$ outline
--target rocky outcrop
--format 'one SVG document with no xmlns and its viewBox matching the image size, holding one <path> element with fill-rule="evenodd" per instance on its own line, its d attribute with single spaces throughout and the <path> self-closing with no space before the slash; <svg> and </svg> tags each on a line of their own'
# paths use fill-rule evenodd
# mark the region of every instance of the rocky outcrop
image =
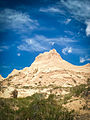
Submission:
<svg viewBox="0 0 90 120">
<path fill-rule="evenodd" d="M 0 74 L 0 81 L 4 79 Z"/>
<path fill-rule="evenodd" d="M 54 88 L 58 86 L 58 87 L 62 86 L 63 87 L 70 87 L 75 86 L 81 84 L 86 84 L 88 78 L 90 78 L 90 64 L 89 64 L 82 66 L 77 66 L 73 65 L 66 61 L 62 59 L 60 55 L 59 55 L 55 49 L 52 50 L 48 52 L 44 52 L 46 53 L 41 54 L 35 58 L 35 60 L 30 67 L 27 67 L 22 70 L 18 70 L 14 69 L 11 74 L 9 74 L 7 78 L 3 79 L 2 84 L 2 88 L 0 92 L 0 96 L 3 97 L 11 97 L 11 92 L 15 89 L 19 90 L 18 91 L 18 97 L 24 97 L 29 96 L 37 92 L 41 92 L 43 93 L 50 94 L 51 91 L 56 94 L 57 91 L 57 94 L 64 93 L 64 94 L 68 93 L 63 90 L 57 90 L 56 93 Z"/>
</svg>

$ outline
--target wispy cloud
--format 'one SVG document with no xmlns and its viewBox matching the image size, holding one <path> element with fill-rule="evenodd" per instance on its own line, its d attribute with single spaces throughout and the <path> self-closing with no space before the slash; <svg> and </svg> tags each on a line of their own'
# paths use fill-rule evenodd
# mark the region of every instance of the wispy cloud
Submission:
<svg viewBox="0 0 90 120">
<path fill-rule="evenodd" d="M 72 47 L 67 47 L 62 49 L 62 53 L 65 55 L 72 53 Z"/>
<path fill-rule="evenodd" d="M 56 42 L 49 42 L 50 45 L 51 43 L 52 47 L 55 43 Z"/>
<path fill-rule="evenodd" d="M 90 35 L 90 23 L 89 25 L 90 22 L 90 0 L 78 0 L 80 1 L 76 0 L 70 0 L 64 1 L 66 0 L 61 0 L 62 4 L 67 8 L 68 8 L 69 12 L 71 13 L 73 17 L 79 21 L 80 21 L 84 22 L 87 26 L 86 30 L 86 34 L 87 36 Z M 87 22 L 88 20 L 89 22 Z"/>
<path fill-rule="evenodd" d="M 84 63 L 86 61 L 90 61 L 90 58 L 89 58 L 85 56 L 86 57 L 80 57 L 80 63 Z"/>
<path fill-rule="evenodd" d="M 42 35 L 36 35 L 32 38 L 30 38 L 23 40 L 21 44 L 17 47 L 19 50 L 31 52 L 34 51 L 41 51 L 50 50 L 53 46 L 53 45 L 57 44 L 58 45 L 64 45 L 64 46 L 69 43 L 74 42 L 75 42 L 75 41 L 69 38 L 62 37 L 54 38 L 48 38 Z"/>
<path fill-rule="evenodd" d="M 22 43 L 23 44 L 20 44 L 17 48 L 22 51 L 26 51 L 30 52 L 35 51 L 43 51 L 49 49 L 48 46 L 48 45 L 45 41 L 44 42 L 45 38 L 44 36 L 35 36 L 35 37 L 23 40 Z M 42 41 L 43 41 L 43 42 L 42 43 Z"/>
<path fill-rule="evenodd" d="M 36 28 L 37 28 L 38 24 L 39 25 L 37 20 L 35 20 L 31 19 L 30 15 L 29 15 L 26 13 L 25 13 L 11 9 L 5 9 L 1 11 L 0 14 L 0 27 L 1 25 L 0 31 L 1 31 L 5 30 L 10 29 L 14 31 L 20 31 L 25 32 L 25 30 L 32 30 Z"/>
<path fill-rule="evenodd" d="M 70 0 L 64 1 L 66 0 L 61 0 L 62 4 L 66 7 L 67 7 L 71 14 L 76 15 L 74 17 L 80 20 L 83 19 L 81 20 L 90 19 L 90 1 L 88 0 Z"/>
<path fill-rule="evenodd" d="M 72 49 L 74 54 L 82 55 L 86 55 L 89 56 L 89 54 L 90 48 L 83 48 L 77 45 L 78 46 L 74 46 Z"/>
<path fill-rule="evenodd" d="M 72 36 L 73 35 L 75 34 L 71 31 L 64 31 L 65 33 Z"/>
<path fill-rule="evenodd" d="M 89 56 L 89 54 L 90 48 L 83 48 L 77 45 L 75 46 L 76 45 L 72 45 L 72 47 L 67 47 L 67 44 L 66 47 L 62 49 L 62 53 L 65 55 L 72 53 L 77 55 L 81 55 L 79 56 L 83 55 L 81 56 L 86 55 L 85 59 L 86 57 L 87 59 Z M 87 56 L 88 56 L 88 57 L 87 57 Z"/>
<path fill-rule="evenodd" d="M 86 29 L 86 35 L 89 36 L 90 34 L 90 21 L 86 21 L 87 28 Z"/>
<path fill-rule="evenodd" d="M 0 46 L 0 52 L 2 52 L 9 49 L 9 46 L 3 45 L 4 46 Z"/>
<path fill-rule="evenodd" d="M 64 11 L 62 10 L 60 10 L 60 8 L 53 7 L 49 7 L 47 8 L 40 8 L 40 12 L 51 13 L 55 13 L 64 14 Z"/>
<path fill-rule="evenodd" d="M 63 23 L 68 24 L 70 23 L 72 19 L 68 19 Z"/>
</svg>

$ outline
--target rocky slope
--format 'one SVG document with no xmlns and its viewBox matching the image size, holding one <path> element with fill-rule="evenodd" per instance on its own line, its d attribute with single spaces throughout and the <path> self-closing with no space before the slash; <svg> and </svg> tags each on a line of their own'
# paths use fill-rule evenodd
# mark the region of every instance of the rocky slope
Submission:
<svg viewBox="0 0 90 120">
<path fill-rule="evenodd" d="M 2 81 L 4 79 L 0 74 L 0 81 Z"/>
<path fill-rule="evenodd" d="M 11 73 L 12 74 L 9 74 L 7 78 L 5 78 L 3 79 L 0 75 L 0 85 L 1 83 L 0 92 L 0 97 L 2 97 L 6 98 L 11 97 L 11 94 L 14 89 L 17 89 L 18 91 L 18 97 L 23 97 L 30 96 L 35 93 L 37 92 L 40 93 L 44 93 L 48 95 L 52 92 L 53 93 L 58 95 L 62 94 L 60 95 L 69 94 L 67 93 L 69 92 L 64 89 L 55 89 L 55 87 L 60 87 L 60 86 L 64 88 L 71 87 L 82 84 L 86 84 L 87 83 L 87 79 L 90 78 L 90 64 L 89 64 L 82 66 L 77 66 L 73 65 L 62 59 L 60 55 L 59 55 L 55 49 L 52 50 L 44 53 L 37 56 L 35 60 L 30 67 L 27 67 L 22 70 L 18 70 L 14 69 Z"/>
</svg>

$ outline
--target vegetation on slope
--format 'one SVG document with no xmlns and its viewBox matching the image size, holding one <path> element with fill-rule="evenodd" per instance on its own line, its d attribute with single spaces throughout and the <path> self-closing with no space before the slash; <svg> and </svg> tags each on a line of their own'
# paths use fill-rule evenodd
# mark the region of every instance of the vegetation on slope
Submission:
<svg viewBox="0 0 90 120">
<path fill-rule="evenodd" d="M 3 99 L 5 98 L 0 98 L 0 120 L 75 120 L 83 120 L 83 118 L 86 119 L 88 118 L 88 115 L 83 117 L 81 116 L 80 116 L 76 118 L 75 113 L 74 111 L 71 111 L 63 107 L 63 103 L 64 104 L 68 103 L 68 99 L 69 100 L 73 97 L 71 96 L 77 97 L 81 97 L 85 98 L 86 101 L 87 99 L 87 103 L 84 107 L 84 109 L 88 108 L 87 110 L 89 110 L 88 106 L 88 97 L 90 90 L 90 79 L 88 79 L 87 84 L 83 84 L 73 87 L 64 89 L 68 89 L 69 93 L 63 96 L 56 96 L 52 94 L 50 94 L 48 98 L 43 94 L 41 94 L 37 93 L 31 96 L 24 98 L 16 98 L 15 95 L 16 95 L 15 92 L 13 98 Z M 59 87 L 57 87 L 53 89 L 59 89 Z M 61 90 L 61 87 L 60 88 Z"/>
<path fill-rule="evenodd" d="M 53 95 L 51 95 L 46 99 L 45 100 L 44 95 L 40 94 L 36 94 L 38 93 L 34 94 L 33 96 L 25 98 L 19 98 L 15 99 L 17 98 L 5 99 L 0 99 L 0 120 L 72 120 L 74 119 L 74 115 L 72 111 L 69 111 L 63 107 L 61 106 L 63 105 L 58 105 L 57 101 L 55 100 Z"/>
</svg>

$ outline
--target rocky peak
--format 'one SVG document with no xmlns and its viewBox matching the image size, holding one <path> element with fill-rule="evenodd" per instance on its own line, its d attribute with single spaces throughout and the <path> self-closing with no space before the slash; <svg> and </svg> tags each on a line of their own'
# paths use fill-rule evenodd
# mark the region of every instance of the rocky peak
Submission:
<svg viewBox="0 0 90 120">
<path fill-rule="evenodd" d="M 45 52 L 36 57 L 35 61 L 34 61 L 30 67 L 27 67 L 22 70 L 18 70 L 14 69 L 8 76 L 7 78 L 3 79 L 0 78 L 1 81 L 3 81 L 2 86 L 2 90 L 5 92 L 0 92 L 0 96 L 3 97 L 7 97 L 5 98 L 11 97 L 11 94 L 14 89 L 17 88 L 18 92 L 18 97 L 24 97 L 33 95 L 34 93 L 41 92 L 46 94 L 46 93 L 50 94 L 51 89 L 52 90 L 54 91 L 52 86 L 59 86 L 66 87 L 70 87 L 82 84 L 86 84 L 88 78 L 90 78 L 90 64 L 89 64 L 82 66 L 77 66 L 73 65 L 66 61 L 62 59 L 58 52 L 54 49 L 47 52 Z M 60 91 L 58 91 L 58 94 L 60 94 Z M 62 91 L 61 94 L 63 94 Z"/>
<path fill-rule="evenodd" d="M 50 50 L 49 52 L 45 52 L 41 54 L 38 55 L 35 60 L 38 61 L 44 60 L 57 59 L 62 60 L 61 56 L 59 55 L 55 49 Z"/>
</svg>

